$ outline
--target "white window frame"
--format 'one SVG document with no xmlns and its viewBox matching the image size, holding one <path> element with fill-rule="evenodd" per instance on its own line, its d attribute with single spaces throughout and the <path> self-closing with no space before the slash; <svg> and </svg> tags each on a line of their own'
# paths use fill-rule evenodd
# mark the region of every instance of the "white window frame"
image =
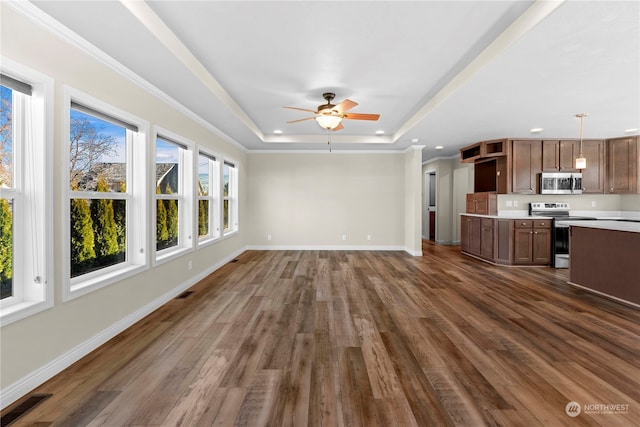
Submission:
<svg viewBox="0 0 640 427">
<path fill-rule="evenodd" d="M 202 147 L 199 147 L 196 159 L 195 178 L 196 185 L 195 187 L 196 195 L 195 220 L 195 230 L 194 235 L 197 236 L 198 247 L 206 246 L 217 241 L 222 237 L 220 213 L 220 199 L 221 190 L 220 179 L 220 158 L 222 157 Z M 209 161 L 208 165 L 209 183 L 209 195 L 197 195 L 197 185 L 199 178 L 199 169 L 200 155 L 207 157 Z M 208 213 L 209 227 L 208 234 L 203 236 L 199 236 L 199 202 L 202 200 L 208 201 L 209 205 Z"/>
<path fill-rule="evenodd" d="M 32 86 L 32 96 L 14 93 L 13 178 L 14 184 L 12 189 L 0 189 L 0 197 L 14 199 L 13 227 L 13 296 L 0 300 L 0 326 L 4 326 L 52 307 L 54 303 L 53 244 L 53 169 L 53 127 L 54 83 L 53 79 L 2 56 L 0 60 L 0 72 L 15 79 Z M 29 112 L 31 116 L 32 126 L 28 130 L 24 117 Z M 31 136 L 31 145 L 23 137 L 28 131 Z"/>
<path fill-rule="evenodd" d="M 223 233 L 223 237 L 229 237 L 239 232 L 239 204 L 238 200 L 239 188 L 239 164 L 237 161 L 227 158 L 223 158 L 222 161 L 220 187 L 222 203 L 220 208 L 221 212 L 221 226 Z M 228 195 L 224 196 L 224 164 L 233 165 L 230 169 Z M 224 200 L 229 202 L 229 227 L 226 231 L 224 227 Z"/>
<path fill-rule="evenodd" d="M 195 144 L 179 135 L 165 129 L 156 126 L 154 131 L 153 148 L 153 171 L 152 190 L 153 198 L 152 209 L 151 236 L 153 242 L 152 246 L 154 254 L 154 266 L 174 259 L 194 250 L 195 239 L 193 237 L 195 228 L 193 220 L 194 190 L 194 158 L 193 154 Z M 158 138 L 174 143 L 180 148 L 179 153 L 179 184 L 175 194 L 170 195 L 156 194 L 156 142 Z M 172 199 L 178 201 L 178 244 L 158 251 L 156 244 L 156 221 L 157 201 L 162 199 L 167 200 Z"/>
<path fill-rule="evenodd" d="M 61 164 L 63 165 L 62 184 L 64 197 L 63 202 L 63 222 L 62 244 L 63 261 L 62 270 L 64 282 L 62 300 L 67 301 L 100 289 L 147 270 L 149 266 L 146 234 L 148 213 L 147 178 L 146 169 L 138 165 L 146 165 L 148 122 L 85 93 L 68 86 L 63 86 L 62 129 L 61 140 L 66 148 L 70 140 L 70 118 L 71 102 L 73 101 L 138 127 L 138 132 L 127 131 L 127 188 L 125 193 L 72 192 L 70 188 L 70 162 L 68 150 L 63 150 Z M 73 194 L 80 198 L 101 199 L 122 199 L 127 201 L 126 226 L 126 260 L 121 263 L 103 268 L 99 270 L 71 278 L 70 259 L 70 203 Z"/>
</svg>

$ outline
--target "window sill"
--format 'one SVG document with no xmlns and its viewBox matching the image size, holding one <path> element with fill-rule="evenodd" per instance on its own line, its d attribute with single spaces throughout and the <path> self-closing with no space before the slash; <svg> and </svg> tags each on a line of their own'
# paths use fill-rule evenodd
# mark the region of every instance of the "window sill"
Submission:
<svg viewBox="0 0 640 427">
<path fill-rule="evenodd" d="M 218 242 L 223 238 L 220 237 L 216 237 L 214 238 L 210 238 L 199 240 L 197 246 L 198 249 L 203 248 L 209 246 Z"/>
<path fill-rule="evenodd" d="M 53 301 L 23 301 L 1 309 L 0 314 L 0 327 L 3 327 L 9 324 L 33 315 L 53 307 Z"/>
<path fill-rule="evenodd" d="M 68 301 L 102 288 L 142 272 L 149 268 L 145 265 L 130 265 L 98 276 L 69 285 L 68 291 L 64 292 L 63 301 Z"/>
<path fill-rule="evenodd" d="M 177 248 L 167 249 L 167 252 L 160 252 L 156 253 L 156 259 L 153 265 L 159 265 L 173 260 L 187 253 L 192 251 L 192 248 L 180 247 L 182 248 Z"/>
<path fill-rule="evenodd" d="M 225 233 L 224 233 L 222 238 L 225 239 L 232 237 L 238 234 L 239 234 L 239 230 L 232 230 L 234 231 L 229 231 Z"/>
</svg>

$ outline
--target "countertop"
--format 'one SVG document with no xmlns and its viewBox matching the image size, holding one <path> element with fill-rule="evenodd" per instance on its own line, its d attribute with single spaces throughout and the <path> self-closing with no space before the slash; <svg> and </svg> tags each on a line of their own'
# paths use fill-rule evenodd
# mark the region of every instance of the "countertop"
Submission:
<svg viewBox="0 0 640 427">
<path fill-rule="evenodd" d="M 615 217 L 600 217 L 596 220 L 563 221 L 563 223 L 570 226 L 603 229 L 618 231 L 636 232 L 640 234 L 640 219 L 636 218 L 628 218 L 613 216 Z M 461 213 L 461 215 L 485 218 L 513 220 L 533 219 L 540 220 L 552 220 L 554 217 L 540 216 L 529 216 L 528 214 L 515 211 L 512 215 L 510 212 L 499 213 L 498 215 L 490 215 L 466 213 Z"/>
<path fill-rule="evenodd" d="M 497 215 L 473 214 L 474 213 L 462 213 L 459 215 L 478 217 L 484 218 L 507 219 L 507 220 L 512 219 L 541 219 L 550 220 L 554 218 L 550 216 L 530 216 L 526 212 L 521 214 L 517 212 L 514 213 L 500 213 Z"/>
<path fill-rule="evenodd" d="M 579 221 L 566 221 L 563 223 L 573 227 L 581 227 L 602 229 L 618 231 L 623 231 L 640 233 L 640 222 L 629 221 L 611 220 L 598 220 L 594 221 L 588 220 L 581 220 Z"/>
</svg>

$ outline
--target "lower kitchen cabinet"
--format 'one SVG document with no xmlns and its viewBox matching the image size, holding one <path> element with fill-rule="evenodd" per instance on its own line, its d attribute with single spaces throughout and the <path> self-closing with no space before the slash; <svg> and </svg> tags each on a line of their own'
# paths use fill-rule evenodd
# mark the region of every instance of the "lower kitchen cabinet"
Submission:
<svg viewBox="0 0 640 427">
<path fill-rule="evenodd" d="M 549 265 L 551 258 L 551 220 L 515 220 L 513 236 L 513 264 L 528 265 L 526 264 Z"/>
<path fill-rule="evenodd" d="M 541 219 L 534 220 L 530 219 L 521 220 L 490 218 L 461 215 L 461 252 L 482 259 L 495 264 L 512 265 L 550 265 L 551 259 L 551 220 Z"/>
<path fill-rule="evenodd" d="M 480 241 L 481 237 L 481 220 L 482 218 L 474 216 L 462 216 L 461 227 L 461 243 L 462 251 L 468 253 L 479 256 L 481 251 L 481 245 Z"/>
<path fill-rule="evenodd" d="M 495 253 L 494 226 L 494 218 L 485 218 L 477 216 L 469 216 L 463 215 L 461 218 L 461 246 L 462 252 L 466 253 L 492 261 Z"/>
</svg>

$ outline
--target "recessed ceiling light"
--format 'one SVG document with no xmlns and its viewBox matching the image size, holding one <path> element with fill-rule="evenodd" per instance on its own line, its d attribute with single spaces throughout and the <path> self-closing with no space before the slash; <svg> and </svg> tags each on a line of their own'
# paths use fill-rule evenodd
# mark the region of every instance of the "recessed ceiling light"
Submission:
<svg viewBox="0 0 640 427">
<path fill-rule="evenodd" d="M 278 135 L 283 133 L 283 131 L 278 129 L 277 129 L 273 131 L 273 133 Z"/>
<path fill-rule="evenodd" d="M 442 145 L 437 145 L 439 146 L 435 146 L 436 151 L 437 150 L 440 150 L 444 148 Z"/>
<path fill-rule="evenodd" d="M 534 128 L 530 129 L 530 132 L 533 133 L 539 133 L 543 131 L 545 129 L 541 128 Z"/>
<path fill-rule="evenodd" d="M 411 141 L 412 143 L 416 143 L 420 140 L 417 138 L 412 138 Z"/>
<path fill-rule="evenodd" d="M 382 135 L 384 134 L 384 130 L 378 130 L 374 133 L 376 133 L 376 135 Z"/>
<path fill-rule="evenodd" d="M 638 131 L 638 128 L 629 128 L 631 129 L 627 129 L 623 132 L 628 133 L 633 133 Z"/>
</svg>

